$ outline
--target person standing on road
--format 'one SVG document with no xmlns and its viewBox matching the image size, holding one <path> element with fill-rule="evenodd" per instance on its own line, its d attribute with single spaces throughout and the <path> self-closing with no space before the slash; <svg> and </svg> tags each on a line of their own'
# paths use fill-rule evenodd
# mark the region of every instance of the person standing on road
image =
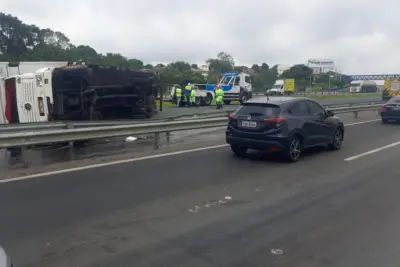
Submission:
<svg viewBox="0 0 400 267">
<path fill-rule="evenodd" d="M 175 91 L 176 93 L 176 103 L 177 107 L 180 107 L 180 104 L 182 96 L 182 89 L 178 86 Z"/>
<path fill-rule="evenodd" d="M 197 107 L 196 100 L 196 92 L 193 88 L 191 91 L 190 98 L 190 100 L 191 106 L 196 107 Z"/>
<path fill-rule="evenodd" d="M 216 91 L 215 90 L 216 102 L 216 107 L 217 105 L 216 109 L 222 109 L 223 105 L 223 102 L 224 92 L 221 86 L 219 85 Z"/>
<path fill-rule="evenodd" d="M 190 107 L 190 99 L 192 88 L 191 83 L 188 83 L 185 87 L 185 97 L 187 106 Z"/>
</svg>

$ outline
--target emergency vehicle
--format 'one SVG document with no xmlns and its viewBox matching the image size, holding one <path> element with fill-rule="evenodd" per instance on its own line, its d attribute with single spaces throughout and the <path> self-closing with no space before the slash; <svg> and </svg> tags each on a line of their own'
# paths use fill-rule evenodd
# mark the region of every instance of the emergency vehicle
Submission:
<svg viewBox="0 0 400 267">
<path fill-rule="evenodd" d="M 252 98 L 252 87 L 251 78 L 249 74 L 232 72 L 233 73 L 224 73 L 221 78 L 221 79 L 217 85 L 207 84 L 204 90 L 198 90 L 200 96 L 204 101 L 205 105 L 210 105 L 215 98 L 215 91 L 219 85 L 224 91 L 224 103 L 228 105 L 233 101 L 240 101 L 240 103 L 246 102 L 248 99 Z"/>
<path fill-rule="evenodd" d="M 384 89 L 382 93 L 382 100 L 385 101 L 390 99 L 391 97 L 400 95 L 400 79 L 396 78 L 391 78 L 393 79 L 386 79 L 384 82 Z"/>
</svg>

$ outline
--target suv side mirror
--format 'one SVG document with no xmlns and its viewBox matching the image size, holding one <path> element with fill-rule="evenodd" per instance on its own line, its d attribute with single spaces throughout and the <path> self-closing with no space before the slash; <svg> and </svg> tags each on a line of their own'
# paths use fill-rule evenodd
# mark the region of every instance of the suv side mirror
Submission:
<svg viewBox="0 0 400 267">
<path fill-rule="evenodd" d="M 10 259 L 2 247 L 0 245 L 0 267 L 11 267 L 13 266 L 11 261 Z"/>
<path fill-rule="evenodd" d="M 330 117 L 334 116 L 334 115 L 333 111 L 329 110 L 327 110 L 326 113 L 328 117 Z"/>
</svg>

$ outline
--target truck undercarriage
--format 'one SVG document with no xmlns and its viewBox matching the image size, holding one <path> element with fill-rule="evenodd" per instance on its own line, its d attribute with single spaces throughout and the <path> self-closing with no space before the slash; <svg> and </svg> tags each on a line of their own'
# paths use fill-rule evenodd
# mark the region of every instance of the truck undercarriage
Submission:
<svg viewBox="0 0 400 267">
<path fill-rule="evenodd" d="M 156 73 L 148 71 L 136 71 L 114 67 L 91 65 L 72 65 L 54 69 L 52 77 L 52 83 L 54 99 L 54 105 L 50 112 L 52 120 L 96 120 L 119 119 L 126 119 L 140 117 L 151 117 L 157 111 L 156 104 L 156 97 L 158 90 Z"/>
</svg>

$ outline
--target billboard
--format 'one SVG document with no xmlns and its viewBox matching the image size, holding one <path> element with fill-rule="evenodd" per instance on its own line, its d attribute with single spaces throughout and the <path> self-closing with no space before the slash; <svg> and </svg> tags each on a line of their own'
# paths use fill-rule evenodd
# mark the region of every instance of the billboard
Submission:
<svg viewBox="0 0 400 267">
<path fill-rule="evenodd" d="M 307 65 L 307 66 L 313 70 L 313 73 L 317 75 L 317 74 L 326 73 L 330 71 L 335 71 L 336 67 L 335 68 L 334 60 L 330 59 L 309 59 Z"/>
<path fill-rule="evenodd" d="M 309 59 L 308 62 L 308 64 L 315 65 L 323 65 L 330 66 L 334 65 L 334 60 L 328 59 Z"/>
</svg>

